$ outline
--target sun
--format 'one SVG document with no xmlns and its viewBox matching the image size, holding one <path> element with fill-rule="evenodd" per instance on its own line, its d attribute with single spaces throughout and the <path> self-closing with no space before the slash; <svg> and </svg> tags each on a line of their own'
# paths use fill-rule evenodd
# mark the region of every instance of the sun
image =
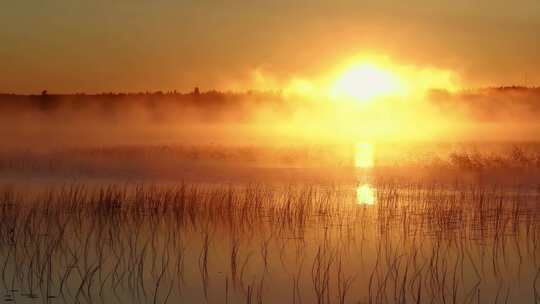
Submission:
<svg viewBox="0 0 540 304">
<path fill-rule="evenodd" d="M 336 80 L 331 87 L 330 92 L 331 96 L 337 99 L 346 99 L 361 102 L 371 101 L 377 98 L 391 96 L 401 95 L 404 89 L 402 82 L 397 75 L 389 70 L 372 63 L 362 63 L 349 66 Z"/>
</svg>

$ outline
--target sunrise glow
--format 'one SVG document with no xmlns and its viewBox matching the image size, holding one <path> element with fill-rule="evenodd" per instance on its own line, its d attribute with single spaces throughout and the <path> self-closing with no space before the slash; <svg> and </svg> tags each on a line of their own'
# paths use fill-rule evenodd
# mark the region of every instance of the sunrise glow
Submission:
<svg viewBox="0 0 540 304">
<path fill-rule="evenodd" d="M 505 1 L 379 0 L 343 1 L 146 1 L 0 0 L 0 137 L 0 259 L 3 302 L 130 303 L 381 303 L 459 303 L 480 302 L 539 303 L 540 272 L 540 60 L 540 0 Z"/>
<path fill-rule="evenodd" d="M 360 102 L 367 102 L 379 97 L 392 96 L 396 96 L 400 95 L 404 92 L 404 88 L 398 76 L 389 70 L 380 67 L 374 64 L 367 63 L 363 64 L 353 65 L 343 72 L 331 87 L 330 92 L 332 97 L 338 99 L 351 99 Z"/>
</svg>

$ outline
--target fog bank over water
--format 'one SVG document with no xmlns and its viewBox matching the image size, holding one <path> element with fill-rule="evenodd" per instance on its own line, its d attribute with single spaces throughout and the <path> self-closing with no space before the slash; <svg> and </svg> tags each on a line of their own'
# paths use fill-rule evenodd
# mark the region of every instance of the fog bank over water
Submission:
<svg viewBox="0 0 540 304">
<path fill-rule="evenodd" d="M 0 120 L 3 143 L 2 150 L 19 149 L 59 149 L 63 147 L 100 147 L 122 145 L 180 144 L 185 145 L 216 144 L 228 146 L 240 146 L 354 143 L 360 141 L 494 142 L 518 142 L 539 140 L 540 89 L 510 87 L 452 93 L 445 91 L 432 91 L 422 99 L 407 100 L 387 99 L 361 104 L 312 99 L 296 96 L 283 96 L 279 92 L 259 93 L 225 93 L 214 91 L 209 92 L 128 94 L 79 95 L 42 95 L 26 96 L 5 94 L 0 96 Z"/>
</svg>

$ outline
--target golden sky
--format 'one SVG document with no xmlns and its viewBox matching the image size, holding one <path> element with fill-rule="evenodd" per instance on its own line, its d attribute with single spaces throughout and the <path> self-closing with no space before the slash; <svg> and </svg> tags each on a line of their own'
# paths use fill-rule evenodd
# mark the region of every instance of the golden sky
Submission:
<svg viewBox="0 0 540 304">
<path fill-rule="evenodd" d="M 307 76 L 331 69 L 337 63 L 361 53 L 380 54 L 397 63 L 455 71 L 468 87 L 499 85 L 540 85 L 540 0 L 509 1 L 505 0 L 447 1 L 426 0 L 396 1 L 381 0 L 375 1 L 275 1 L 139 0 L 46 0 L 0 1 L 0 92 L 35 93 L 47 88 L 50 92 L 101 92 L 108 91 L 189 90 L 198 85 L 201 89 L 222 88 L 231 81 L 240 81 L 259 68 L 279 77 Z"/>
</svg>

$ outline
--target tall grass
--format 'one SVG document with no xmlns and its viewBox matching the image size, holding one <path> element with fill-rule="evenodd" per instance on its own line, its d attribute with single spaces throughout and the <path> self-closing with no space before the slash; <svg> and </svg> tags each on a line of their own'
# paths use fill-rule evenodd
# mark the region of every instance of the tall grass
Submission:
<svg viewBox="0 0 540 304">
<path fill-rule="evenodd" d="M 390 183 L 377 185 L 377 203 L 373 206 L 356 204 L 353 188 L 332 186 L 304 186 L 272 187 L 261 185 L 237 186 L 208 186 L 181 184 L 173 186 L 118 184 L 95 187 L 76 184 L 53 187 L 34 193 L 16 187 L 3 186 L 0 190 L 0 257 L 1 283 L 8 299 L 36 298 L 66 302 L 109 303 L 113 301 L 134 303 L 201 302 L 292 303 L 401 303 L 514 302 L 538 300 L 540 216 L 540 193 L 533 189 L 504 189 L 499 187 L 471 184 L 452 186 L 426 183 L 403 185 Z"/>
</svg>

